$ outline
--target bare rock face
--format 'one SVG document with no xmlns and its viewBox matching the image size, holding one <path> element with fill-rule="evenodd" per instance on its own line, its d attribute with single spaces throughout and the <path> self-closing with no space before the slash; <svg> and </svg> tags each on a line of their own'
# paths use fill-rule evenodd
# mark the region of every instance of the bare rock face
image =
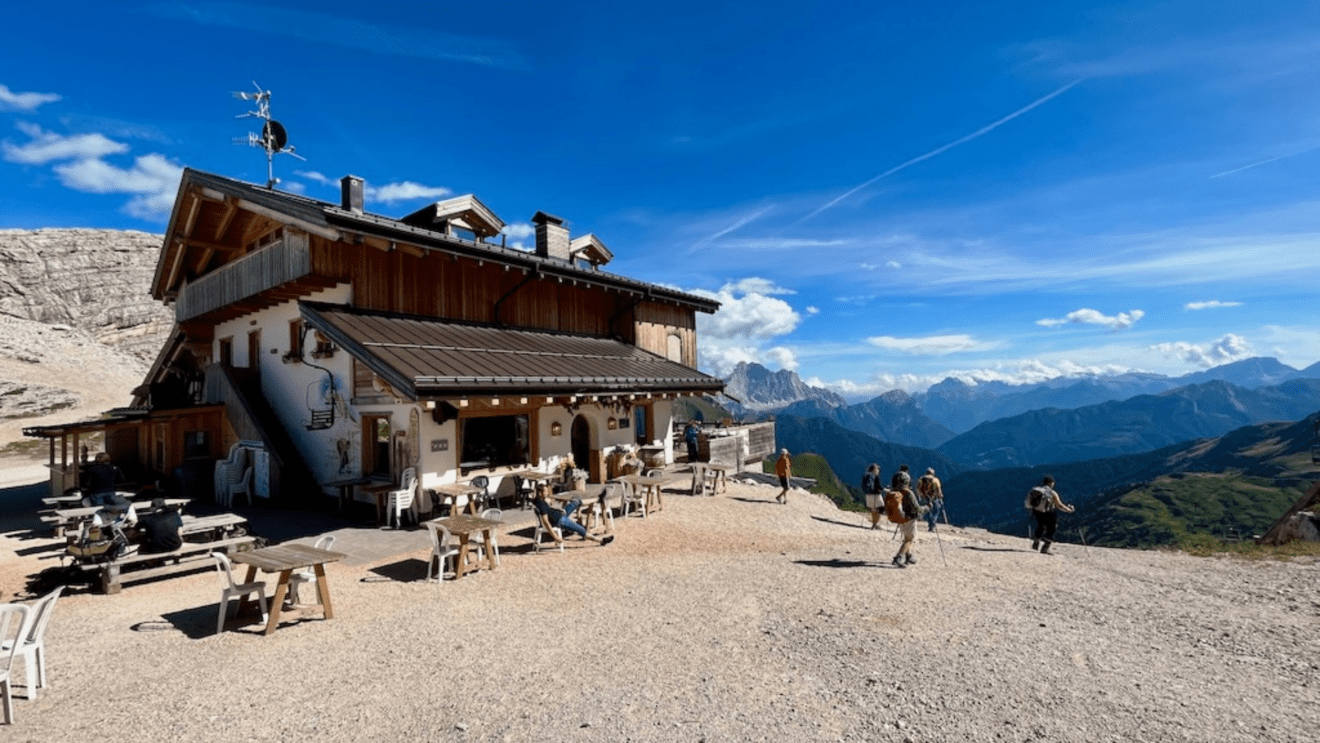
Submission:
<svg viewBox="0 0 1320 743">
<path fill-rule="evenodd" d="M 62 324 L 86 332 L 101 343 L 150 362 L 154 358 L 173 322 L 172 311 L 150 297 L 149 290 L 162 238 L 145 232 L 96 229 L 42 229 L 38 230 L 0 230 L 0 314 L 47 324 Z"/>
</svg>

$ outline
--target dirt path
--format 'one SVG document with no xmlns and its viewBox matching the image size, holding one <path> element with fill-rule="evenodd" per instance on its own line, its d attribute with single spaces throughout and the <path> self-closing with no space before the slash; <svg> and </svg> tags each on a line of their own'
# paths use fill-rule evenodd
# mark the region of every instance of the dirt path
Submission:
<svg viewBox="0 0 1320 743">
<path fill-rule="evenodd" d="M 1032 553 L 1023 540 L 951 528 L 942 534 L 946 566 L 930 533 L 919 532 L 918 566 L 900 571 L 888 563 L 898 543 L 819 497 L 796 493 L 787 507 L 772 503 L 776 489 L 736 485 L 719 498 L 667 497 L 668 509 L 650 519 L 624 519 L 611 547 L 571 543 L 566 553 L 530 554 L 526 532 L 502 535 L 503 568 L 441 585 L 422 582 L 426 550 L 361 567 L 330 567 L 336 618 L 286 625 L 267 638 L 250 625 L 213 635 L 219 584 L 213 572 L 128 588 L 118 596 L 75 594 L 61 600 L 49 636 L 51 685 L 36 702 L 17 701 L 17 724 L 4 735 L 11 741 L 164 740 L 830 741 L 1310 741 L 1319 727 L 1320 602 L 1315 592 L 1320 564 L 1200 559 L 1164 552 L 1130 552 L 1062 546 L 1053 558 Z M 32 551 L 42 543 L 6 528 L 0 548 L 5 594 L 39 565 Z"/>
</svg>

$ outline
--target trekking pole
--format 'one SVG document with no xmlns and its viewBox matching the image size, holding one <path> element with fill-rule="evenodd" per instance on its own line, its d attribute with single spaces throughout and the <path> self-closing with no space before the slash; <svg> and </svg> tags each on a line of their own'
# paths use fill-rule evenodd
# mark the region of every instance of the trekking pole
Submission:
<svg viewBox="0 0 1320 743">
<path fill-rule="evenodd" d="M 1091 559 L 1089 553 L 1089 548 L 1086 542 L 1084 534 L 1084 529 L 1079 526 L 1078 528 L 1078 532 L 1084 547 L 1084 552 L 1089 562 Z"/>
<path fill-rule="evenodd" d="M 942 542 L 938 528 L 934 529 L 936 535 L 942 560 L 943 566 L 947 568 L 947 561 L 943 547 Z"/>
<path fill-rule="evenodd" d="M 898 536 L 899 530 L 899 525 L 896 524 L 893 532 L 891 536 L 891 541 L 893 541 Z"/>
</svg>

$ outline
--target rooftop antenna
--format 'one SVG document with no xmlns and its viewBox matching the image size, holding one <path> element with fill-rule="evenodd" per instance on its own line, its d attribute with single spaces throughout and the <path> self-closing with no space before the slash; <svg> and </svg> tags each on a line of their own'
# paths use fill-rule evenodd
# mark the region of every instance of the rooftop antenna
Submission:
<svg viewBox="0 0 1320 743">
<path fill-rule="evenodd" d="M 307 159 L 295 153 L 295 148 L 288 144 L 287 131 L 280 122 L 271 118 L 270 111 L 270 100 L 273 92 L 261 88 L 254 80 L 253 82 L 256 92 L 235 91 L 232 95 L 239 100 L 256 102 L 257 109 L 238 116 L 235 118 L 258 118 L 264 121 L 260 135 L 250 132 L 246 139 L 236 138 L 234 144 L 245 144 L 263 149 L 266 154 L 268 166 L 268 175 L 267 188 L 272 188 L 281 181 L 273 175 L 273 158 L 275 154 L 287 154 L 303 161 Z"/>
</svg>

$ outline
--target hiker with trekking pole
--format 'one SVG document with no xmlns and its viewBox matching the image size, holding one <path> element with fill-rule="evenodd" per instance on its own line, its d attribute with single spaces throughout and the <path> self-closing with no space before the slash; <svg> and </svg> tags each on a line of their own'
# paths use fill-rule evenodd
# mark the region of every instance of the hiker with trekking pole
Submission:
<svg viewBox="0 0 1320 743">
<path fill-rule="evenodd" d="M 916 522 L 923 510 L 910 486 L 910 476 L 908 472 L 908 466 L 904 463 L 891 479 L 891 488 L 885 495 L 886 514 L 888 519 L 898 525 L 898 531 L 903 535 L 903 541 L 892 561 L 895 567 L 904 568 L 917 562 L 913 553 L 913 548 L 916 535 Z"/>
<path fill-rule="evenodd" d="M 1024 503 L 1037 523 L 1032 544 L 1032 550 L 1039 550 L 1040 554 L 1048 554 L 1056 531 L 1059 512 L 1071 513 L 1075 510 L 1073 506 L 1063 503 L 1060 496 L 1053 488 L 1055 481 L 1052 475 L 1045 475 L 1041 484 L 1030 490 Z"/>
<path fill-rule="evenodd" d="M 948 521 L 944 506 L 944 496 L 942 490 L 942 484 L 936 475 L 934 468 L 930 466 L 917 482 L 917 489 L 921 503 L 926 509 L 925 518 L 928 524 L 928 530 L 934 532 L 941 516 L 944 516 L 944 521 L 947 526 Z"/>
</svg>

